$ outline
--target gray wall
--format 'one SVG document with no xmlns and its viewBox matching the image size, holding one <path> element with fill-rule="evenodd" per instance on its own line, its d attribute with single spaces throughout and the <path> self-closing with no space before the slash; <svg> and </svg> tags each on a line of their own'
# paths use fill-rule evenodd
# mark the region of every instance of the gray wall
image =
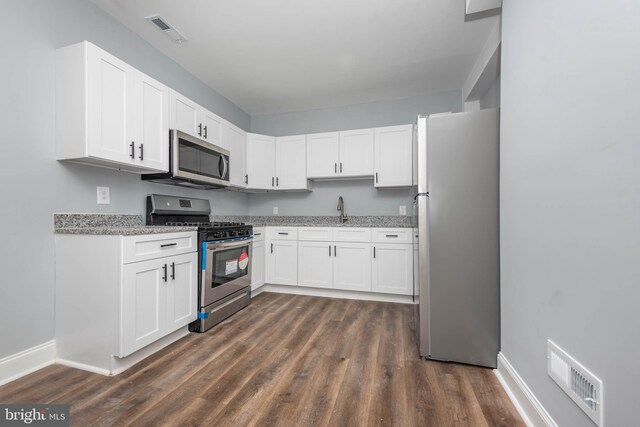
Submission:
<svg viewBox="0 0 640 427">
<path fill-rule="evenodd" d="M 640 25 L 640 1 L 585 2 L 580 0 L 541 0 L 533 2 L 506 1 L 503 6 L 501 153 L 501 215 L 502 351 L 560 427 L 593 425 L 546 374 L 546 339 L 550 338 L 603 380 L 605 393 L 605 426 L 637 425 L 640 342 L 638 307 L 640 296 L 640 124 L 637 107 L 640 93 Z"/>
<path fill-rule="evenodd" d="M 407 214 L 411 215 L 413 193 L 408 189 L 386 189 L 376 190 L 373 185 L 373 179 L 367 180 L 343 181 L 314 182 L 312 192 L 300 193 L 274 193 L 254 194 L 250 195 L 250 215 L 272 215 L 274 206 L 278 207 L 279 215 L 340 215 L 336 209 L 338 196 L 343 196 L 347 215 L 399 215 L 399 205 L 405 205 Z"/>
<path fill-rule="evenodd" d="M 0 295 L 0 358 L 50 340 L 54 337 L 54 248 L 52 216 L 54 212 L 99 212 L 144 213 L 144 195 L 155 192 L 211 198 L 215 214 L 248 213 L 248 196 L 236 193 L 187 190 L 155 184 L 141 183 L 139 176 L 99 168 L 56 162 L 54 154 L 55 143 L 54 74 L 55 48 L 85 40 L 91 41 L 155 78 L 174 88 L 245 129 L 249 128 L 249 116 L 86 0 L 2 0 L 3 24 L 0 30 L 0 45 L 4 60 L 0 69 L 0 79 L 3 88 L 0 103 L 3 149 L 0 158 L 0 171 L 3 183 L 0 192 L 0 230 L 3 240 L 0 250 L 2 277 Z M 111 187 L 112 205 L 96 205 L 96 189 L 98 185 Z M 87 277 L 87 285 L 91 287 L 91 278 Z"/>
<path fill-rule="evenodd" d="M 479 101 L 481 109 L 485 109 L 496 108 L 500 107 L 500 76 L 498 76 L 480 99 Z"/>
<path fill-rule="evenodd" d="M 414 97 L 334 108 L 260 116 L 253 116 L 251 120 L 251 132 L 280 136 L 375 127 L 414 123 L 418 114 L 462 111 L 461 90 L 423 94 Z M 363 181 L 315 182 L 312 193 L 272 193 L 250 195 L 251 215 L 271 215 L 273 206 L 278 206 L 280 215 L 328 215 L 337 214 L 336 209 L 337 197 L 341 195 L 345 198 L 348 214 L 361 215 L 398 215 L 400 205 L 406 205 L 408 215 L 411 211 L 412 195 L 410 190 L 402 189 L 375 190 L 372 180 Z"/>
</svg>

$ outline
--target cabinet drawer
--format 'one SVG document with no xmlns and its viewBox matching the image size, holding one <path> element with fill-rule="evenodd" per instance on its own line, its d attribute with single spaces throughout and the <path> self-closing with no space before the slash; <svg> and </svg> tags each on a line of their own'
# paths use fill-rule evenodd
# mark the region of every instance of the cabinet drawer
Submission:
<svg viewBox="0 0 640 427">
<path fill-rule="evenodd" d="M 371 228 L 340 227 L 338 228 L 333 228 L 333 240 L 337 242 L 352 242 L 359 243 L 357 242 L 367 243 L 371 242 Z"/>
<path fill-rule="evenodd" d="M 197 251 L 197 236 L 195 231 L 193 232 L 171 233 L 134 236 L 129 236 L 123 237 L 123 264 L 153 259 L 161 257 L 170 256 Z"/>
<path fill-rule="evenodd" d="M 302 227 L 298 229 L 298 241 L 315 241 L 328 242 L 333 240 L 333 229 L 324 227 Z"/>
<path fill-rule="evenodd" d="M 253 241 L 256 242 L 260 242 L 264 241 L 265 236 L 265 231 L 266 231 L 265 227 L 257 227 L 253 229 Z"/>
<path fill-rule="evenodd" d="M 297 227 L 269 227 L 269 235 L 272 240 L 297 240 Z"/>
<path fill-rule="evenodd" d="M 414 239 L 414 234 L 412 228 L 395 228 L 383 229 L 377 228 L 373 230 L 372 241 L 375 243 L 413 243 Z"/>
</svg>

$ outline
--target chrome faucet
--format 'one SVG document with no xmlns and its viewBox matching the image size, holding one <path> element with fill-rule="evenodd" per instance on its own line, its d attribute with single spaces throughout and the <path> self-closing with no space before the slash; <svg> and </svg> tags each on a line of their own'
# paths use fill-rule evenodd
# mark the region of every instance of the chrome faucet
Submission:
<svg viewBox="0 0 640 427">
<path fill-rule="evenodd" d="M 337 210 L 340 211 L 340 223 L 345 223 L 348 219 L 347 214 L 346 216 L 344 205 L 344 201 L 342 196 L 339 196 L 338 201 Z"/>
</svg>

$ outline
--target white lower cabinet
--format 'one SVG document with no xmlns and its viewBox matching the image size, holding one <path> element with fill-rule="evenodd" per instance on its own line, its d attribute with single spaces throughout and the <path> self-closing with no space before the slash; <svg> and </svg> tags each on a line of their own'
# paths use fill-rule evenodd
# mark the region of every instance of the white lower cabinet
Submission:
<svg viewBox="0 0 640 427">
<path fill-rule="evenodd" d="M 333 288 L 333 259 L 332 255 L 333 247 L 330 242 L 316 242 L 300 241 L 298 244 L 298 285 L 307 287 L 326 288 Z"/>
<path fill-rule="evenodd" d="M 146 346 L 173 331 L 187 325 L 196 318 L 196 290 L 193 284 L 197 279 L 197 257 L 196 252 L 172 257 L 166 257 L 145 261 L 125 264 L 122 287 L 122 344 L 119 356 L 124 357 Z"/>
<path fill-rule="evenodd" d="M 56 334 L 57 356 L 60 363 L 106 374 L 118 373 L 188 332 L 186 326 L 197 318 L 197 240 L 195 232 L 185 232 L 134 236 L 56 235 Z"/>
<path fill-rule="evenodd" d="M 414 249 L 413 244 L 373 243 L 372 278 L 372 292 L 406 295 L 413 295 L 413 263 Z"/>
<path fill-rule="evenodd" d="M 333 287 L 337 289 L 357 291 L 371 292 L 371 243 L 354 243 L 334 242 L 333 280 Z"/>
<path fill-rule="evenodd" d="M 251 266 L 251 290 L 254 291 L 263 285 L 265 281 L 265 272 L 264 270 L 265 266 L 264 259 L 265 261 L 264 242 L 264 228 L 254 228 L 253 233 L 253 244 Z"/>
<path fill-rule="evenodd" d="M 267 256 L 266 282 L 271 284 L 288 285 L 297 286 L 298 263 L 297 260 L 298 255 L 297 250 L 298 242 L 294 240 L 274 240 L 270 240 Z"/>
<path fill-rule="evenodd" d="M 350 227 L 301 227 L 297 229 L 289 227 L 267 227 L 269 238 L 265 247 L 266 253 L 266 283 L 284 285 L 297 285 L 303 287 L 403 295 L 409 296 L 414 294 L 414 243 L 403 243 L 408 237 L 411 242 L 413 237 L 410 229 L 377 229 Z"/>
</svg>

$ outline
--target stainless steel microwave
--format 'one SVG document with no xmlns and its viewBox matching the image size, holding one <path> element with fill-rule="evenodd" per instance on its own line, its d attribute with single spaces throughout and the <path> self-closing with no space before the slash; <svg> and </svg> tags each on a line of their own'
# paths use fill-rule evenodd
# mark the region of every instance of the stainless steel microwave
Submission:
<svg viewBox="0 0 640 427">
<path fill-rule="evenodd" d="M 170 130 L 169 171 L 165 173 L 143 174 L 142 180 L 194 188 L 205 189 L 223 188 L 229 186 L 229 151 L 200 139 L 177 130 Z"/>
</svg>

